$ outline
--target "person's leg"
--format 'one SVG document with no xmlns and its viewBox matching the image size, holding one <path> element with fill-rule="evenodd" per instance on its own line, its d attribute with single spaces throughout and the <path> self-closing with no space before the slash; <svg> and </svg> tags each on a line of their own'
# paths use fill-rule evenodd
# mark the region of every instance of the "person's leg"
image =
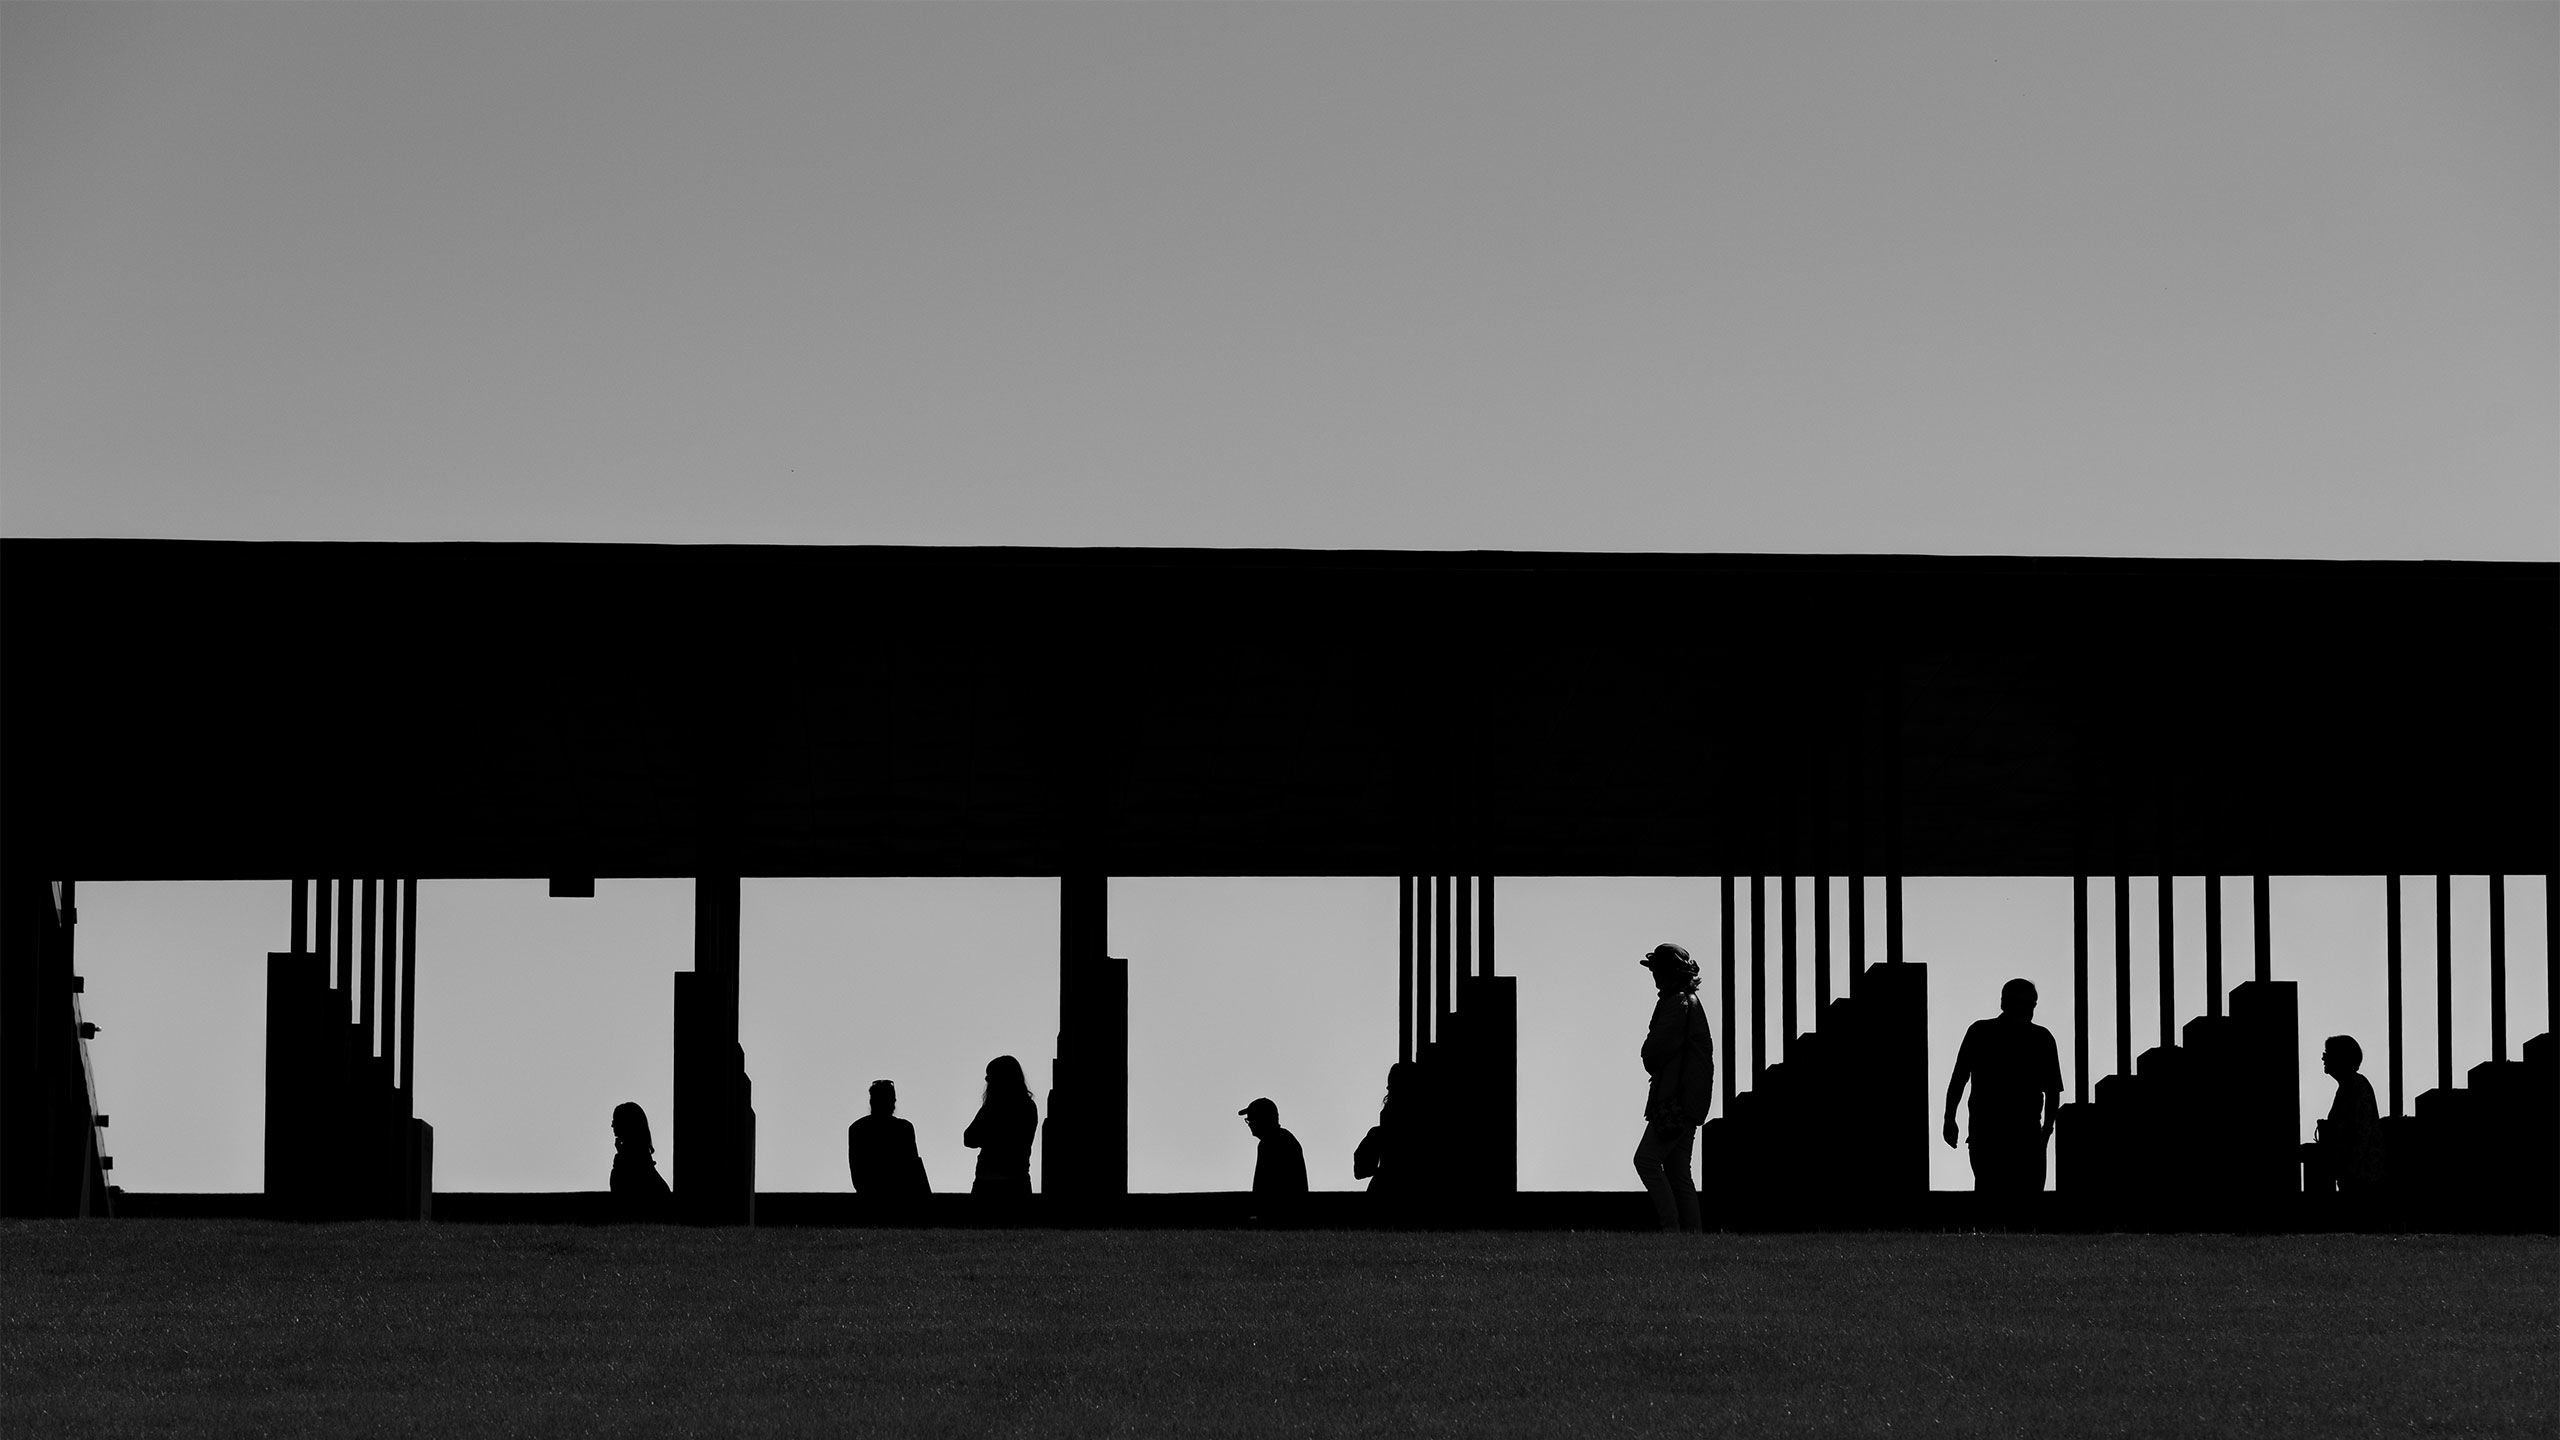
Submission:
<svg viewBox="0 0 2560 1440">
<path fill-rule="evenodd" d="M 1695 1148 L 1695 1127 L 1678 1127 L 1665 1168 L 1666 1175 L 1677 1213 L 1679 1230 L 1685 1233 L 1699 1233 L 1702 1227 L 1698 1192 L 1691 1179 L 1690 1168 L 1691 1153 Z"/>
<path fill-rule="evenodd" d="M 1669 1143 L 1661 1133 L 1664 1128 L 1649 1120 L 1633 1158 L 1634 1166 L 1653 1203 L 1661 1230 L 1668 1232 L 1680 1229 L 1680 1216 L 1674 1195 L 1664 1174 L 1670 1151 Z M 1690 1206 L 1694 1216 L 1695 1200 L 1693 1187 L 1690 1191 Z M 1682 1167 L 1682 1184 L 1687 1184 L 1684 1163 Z"/>
</svg>

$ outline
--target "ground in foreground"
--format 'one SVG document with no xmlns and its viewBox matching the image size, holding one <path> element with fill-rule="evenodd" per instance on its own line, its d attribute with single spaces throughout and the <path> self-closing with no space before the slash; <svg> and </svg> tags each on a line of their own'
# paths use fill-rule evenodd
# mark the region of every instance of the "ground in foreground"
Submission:
<svg viewBox="0 0 2560 1440">
<path fill-rule="evenodd" d="M 696 1230 L 97 1221 L 0 1224 L 0 1434 L 334 1433 L 1469 1434 L 1634 1433 L 2553 1434 L 2560 1339 L 2560 1247 L 2544 1238 L 1846 1235 L 1664 1237 L 1626 1234 Z"/>
</svg>

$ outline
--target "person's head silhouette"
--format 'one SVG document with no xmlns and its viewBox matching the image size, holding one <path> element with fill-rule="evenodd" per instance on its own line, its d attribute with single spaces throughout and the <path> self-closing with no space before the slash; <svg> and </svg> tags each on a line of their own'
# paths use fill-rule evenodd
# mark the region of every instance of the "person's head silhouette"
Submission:
<svg viewBox="0 0 2560 1440">
<path fill-rule="evenodd" d="M 2361 1067 L 2362 1053 L 2360 1044 L 2350 1036 L 2336 1035 L 2325 1040 L 2322 1058 L 2323 1069 L 2326 1073 L 2340 1078 L 2358 1073 Z"/>
<path fill-rule="evenodd" d="M 1264 1138 L 1279 1128 L 1276 1103 L 1266 1097 L 1256 1099 L 1238 1113 L 1246 1119 L 1250 1132 L 1257 1138 Z"/>
<path fill-rule="evenodd" d="M 2032 1021 L 2038 998 L 2037 991 L 2032 982 L 2023 978 L 2016 978 L 2005 983 L 2001 991 L 2000 1004 L 2003 1017 L 2019 1021 Z"/>
<path fill-rule="evenodd" d="M 896 1092 L 893 1082 L 883 1079 L 872 1082 L 869 1088 L 869 1098 L 872 1114 L 884 1117 L 894 1115 L 896 1107 Z"/>
<path fill-rule="evenodd" d="M 623 1102 L 613 1110 L 611 1123 L 616 1142 L 617 1151 L 635 1153 L 644 1157 L 653 1155 L 654 1149 L 647 1119 L 641 1106 L 633 1102 Z"/>
<path fill-rule="evenodd" d="M 1639 963 L 1651 971 L 1659 990 L 1666 995 L 1694 993 L 1700 985 L 1700 969 L 1683 946 L 1665 942 L 1651 950 Z"/>
<path fill-rule="evenodd" d="M 1421 1072 L 1418 1062 L 1410 1061 L 1394 1062 L 1388 1073 L 1386 1101 L 1392 1102 L 1402 1095 L 1413 1091 L 1417 1086 Z"/>
<path fill-rule="evenodd" d="M 1029 1099 L 1029 1088 L 1019 1060 L 1009 1055 L 1001 1055 L 989 1062 L 985 1072 L 986 1086 L 985 1099 L 989 1101 L 1019 1097 Z"/>
</svg>

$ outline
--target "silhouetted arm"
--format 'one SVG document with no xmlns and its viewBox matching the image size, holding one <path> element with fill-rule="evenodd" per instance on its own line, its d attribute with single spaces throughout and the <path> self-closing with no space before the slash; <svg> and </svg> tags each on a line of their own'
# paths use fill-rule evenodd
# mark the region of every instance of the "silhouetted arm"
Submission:
<svg viewBox="0 0 2560 1440">
<path fill-rule="evenodd" d="M 1942 1131 L 1947 1146 L 1954 1147 L 1960 1142 L 1956 1116 L 1961 1097 L 1973 1070 L 1973 1032 L 1969 1029 L 1959 1051 L 1946 1093 Z"/>
</svg>

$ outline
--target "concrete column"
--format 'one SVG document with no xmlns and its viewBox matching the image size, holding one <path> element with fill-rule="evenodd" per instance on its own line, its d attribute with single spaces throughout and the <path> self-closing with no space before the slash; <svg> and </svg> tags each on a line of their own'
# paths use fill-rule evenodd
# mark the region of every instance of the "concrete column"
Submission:
<svg viewBox="0 0 2560 1440">
<path fill-rule="evenodd" d="M 1474 889 L 1475 877 L 1462 875 L 1454 878 L 1455 972 L 1461 982 L 1474 974 Z"/>
<path fill-rule="evenodd" d="M 1780 966 L 1781 974 L 1781 1059 L 1789 1057 L 1798 1031 L 1797 1006 L 1797 987 L 1796 881 L 1794 876 L 1781 876 L 1781 892 Z"/>
<path fill-rule="evenodd" d="M 1887 876 L 1886 905 L 1886 925 L 1887 963 L 1899 965 L 1905 962 L 1903 935 L 1903 877 L 1898 874 Z"/>
<path fill-rule="evenodd" d="M 1854 993 L 1856 976 L 1866 965 L 1865 876 L 1852 874 L 1846 878 L 1848 948 L 1847 963 L 1850 991 Z"/>
<path fill-rule="evenodd" d="M 672 1182 L 680 1215 L 696 1224 L 751 1224 L 754 1216 L 753 1111 L 738 1033 L 740 879 L 732 874 L 696 878 L 694 970 L 675 975 L 674 1129 L 672 1139 Z"/>
<path fill-rule="evenodd" d="M 2436 953 L 2437 959 L 2436 1018 L 2438 1089 L 2453 1089 L 2452 1013 L 2451 875 L 2438 874 L 2436 889 Z"/>
<path fill-rule="evenodd" d="M 1113 1207 L 1128 1194 L 1128 997 L 1126 961 L 1108 955 L 1107 878 L 1096 875 L 1072 875 L 1061 880 L 1060 1025 L 1047 1125 L 1043 1139 L 1043 1192 L 1064 1202 L 1057 1208 L 1077 1219 L 1091 1219 Z"/>
<path fill-rule="evenodd" d="M 1433 1035 L 1435 1040 L 1445 1038 L 1448 1019 L 1454 1008 L 1452 937 L 1452 876 L 1441 875 L 1433 877 L 1434 894 L 1435 968 Z"/>
<path fill-rule="evenodd" d="M 1479 934 L 1479 974 L 1487 979 L 1497 975 L 1495 947 L 1495 900 L 1496 876 L 1486 875 L 1479 878 L 1481 888 Z"/>
<path fill-rule="evenodd" d="M 2266 875 L 2253 876 L 2252 896 L 2254 933 L 2253 977 L 2257 982 L 2272 983 L 2271 907 L 2270 878 Z"/>
<path fill-rule="evenodd" d="M 1817 1027 L 1829 1007 L 1832 991 L 1830 968 L 1831 954 L 1830 893 L 1829 876 L 1818 876 L 1815 884 L 1813 914 L 1814 939 L 1813 958 L 1815 992 L 1814 1019 Z"/>
<path fill-rule="evenodd" d="M 377 980 L 376 976 L 378 929 L 380 914 L 377 879 L 367 878 L 361 881 L 361 908 L 359 956 L 360 982 L 359 1021 L 363 1036 L 362 1053 L 369 1060 L 374 1056 L 380 1032 L 377 1025 Z"/>
<path fill-rule="evenodd" d="M 1432 982 L 1433 968 L 1432 877 L 1416 876 L 1417 893 L 1414 966 L 1417 1003 L 1414 1018 L 1414 1059 L 1421 1059 L 1433 1037 L 1433 1017 L 1435 1010 Z"/>
</svg>

